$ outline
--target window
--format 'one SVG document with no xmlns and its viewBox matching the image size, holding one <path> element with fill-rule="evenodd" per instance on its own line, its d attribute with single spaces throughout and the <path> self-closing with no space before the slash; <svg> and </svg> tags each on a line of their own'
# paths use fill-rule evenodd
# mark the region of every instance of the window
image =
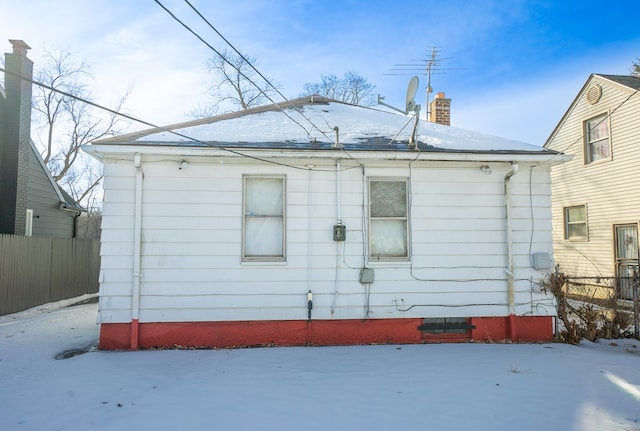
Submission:
<svg viewBox="0 0 640 431">
<path fill-rule="evenodd" d="M 587 223 L 587 214 L 585 204 L 580 206 L 567 207 L 564 209 L 565 239 L 572 240 L 587 240 L 588 236 Z"/>
<path fill-rule="evenodd" d="M 608 116 L 607 114 L 603 114 L 588 120 L 584 123 L 585 147 L 585 163 L 591 163 L 600 160 L 609 159 L 611 154 Z"/>
<path fill-rule="evenodd" d="M 281 176 L 244 176 L 243 221 L 243 238 L 242 259 L 246 261 L 284 261 L 285 254 L 285 178 Z"/>
<path fill-rule="evenodd" d="M 407 179 L 369 179 L 369 212 L 370 216 L 369 233 L 369 257 L 373 259 L 384 260 L 404 258 L 408 258 L 408 232 Z"/>
</svg>

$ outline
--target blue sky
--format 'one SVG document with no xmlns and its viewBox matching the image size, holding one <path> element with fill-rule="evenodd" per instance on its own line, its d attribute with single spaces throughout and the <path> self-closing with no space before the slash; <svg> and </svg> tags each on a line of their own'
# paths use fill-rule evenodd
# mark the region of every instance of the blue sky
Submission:
<svg viewBox="0 0 640 431">
<path fill-rule="evenodd" d="M 288 98 L 298 97 L 306 82 L 318 81 L 322 75 L 357 72 L 377 87 L 375 92 L 384 95 L 387 103 L 403 106 L 409 76 L 389 75 L 396 65 L 428 58 L 434 46 L 438 48 L 442 68 L 452 69 L 432 76 L 431 87 L 452 99 L 452 126 L 542 145 L 591 73 L 628 74 L 632 63 L 640 54 L 640 33 L 634 1 L 439 1 L 425 0 L 417 1 L 245 0 L 191 1 L 239 50 L 256 58 L 258 69 L 277 83 Z M 170 124 L 188 119 L 186 113 L 206 101 L 207 76 L 203 64 L 213 52 L 177 23 L 153 1 L 99 0 L 30 0 L 24 1 L 0 0 L 3 19 L 0 28 L 0 46 L 4 53 L 11 49 L 7 39 L 24 39 L 33 49 L 28 53 L 37 67 L 44 50 L 62 47 L 90 61 L 93 76 L 92 91 L 97 102 L 107 104 L 131 88 L 126 111 L 153 124 Z M 160 0 L 219 51 L 227 45 L 193 13 L 182 0 Z M 424 106 L 426 77 L 422 75 L 416 102 Z"/>
</svg>

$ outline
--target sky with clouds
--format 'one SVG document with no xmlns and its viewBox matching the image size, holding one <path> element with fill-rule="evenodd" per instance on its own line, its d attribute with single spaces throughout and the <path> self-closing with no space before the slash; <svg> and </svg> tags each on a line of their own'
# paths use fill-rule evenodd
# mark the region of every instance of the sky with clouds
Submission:
<svg viewBox="0 0 640 431">
<path fill-rule="evenodd" d="M 307 82 L 319 81 L 321 76 L 355 71 L 371 82 L 390 105 L 403 106 L 410 74 L 393 74 L 397 65 L 426 61 L 436 46 L 441 69 L 431 77 L 432 89 L 452 99 L 452 126 L 542 145 L 591 73 L 628 74 L 632 64 L 640 55 L 640 31 L 635 14 L 635 1 L 518 1 L 484 0 L 470 1 L 296 0 L 189 0 L 238 50 L 257 59 L 256 67 L 279 86 L 289 99 L 301 95 Z M 10 52 L 9 39 L 22 39 L 33 48 L 28 52 L 36 71 L 45 51 L 64 48 L 91 63 L 91 91 L 96 102 L 108 105 L 130 89 L 126 112 L 158 126 L 189 120 L 187 113 L 207 101 L 208 76 L 203 64 L 214 52 L 175 21 L 155 1 L 101 0 L 84 1 L 78 0 L 1 0 L 0 50 Z M 181 0 L 158 0 L 219 51 L 228 46 Z M 421 81 L 415 102 L 424 106 L 427 80 L 423 70 L 415 70 Z"/>
</svg>

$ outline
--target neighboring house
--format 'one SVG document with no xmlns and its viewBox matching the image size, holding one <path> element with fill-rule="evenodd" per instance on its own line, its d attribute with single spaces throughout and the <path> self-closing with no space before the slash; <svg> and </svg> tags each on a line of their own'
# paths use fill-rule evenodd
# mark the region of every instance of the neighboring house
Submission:
<svg viewBox="0 0 640 431">
<path fill-rule="evenodd" d="M 30 138 L 32 85 L 31 83 L 33 63 L 25 55 L 30 46 L 19 40 L 11 40 L 14 52 L 5 54 L 5 74 L 4 87 L 0 87 L 0 234 L 30 235 L 71 238 L 75 236 L 75 225 L 77 217 L 85 210 L 55 182 Z M 25 76 L 28 80 L 20 79 Z"/>
<path fill-rule="evenodd" d="M 572 161 L 556 166 L 552 170 L 552 182 L 555 261 L 566 275 L 578 277 L 603 277 L 629 277 L 638 270 L 638 223 L 640 219 L 640 169 L 640 152 L 640 77 L 592 74 L 588 79 L 544 145 L 554 151 L 576 155 Z M 631 299 L 632 294 L 629 283 L 622 282 L 619 294 L 622 298 Z"/>
<path fill-rule="evenodd" d="M 101 349 L 142 348 L 156 346 L 227 346 L 386 343 L 417 343 L 429 341 L 482 340 L 545 341 L 554 337 L 555 298 L 541 290 L 540 282 L 553 269 L 550 164 L 562 162 L 563 156 L 544 148 L 431 123 L 420 122 L 416 142 L 410 142 L 414 121 L 409 117 L 312 96 L 283 103 L 97 141 L 84 149 L 104 163 L 104 183 L 99 316 Z"/>
</svg>

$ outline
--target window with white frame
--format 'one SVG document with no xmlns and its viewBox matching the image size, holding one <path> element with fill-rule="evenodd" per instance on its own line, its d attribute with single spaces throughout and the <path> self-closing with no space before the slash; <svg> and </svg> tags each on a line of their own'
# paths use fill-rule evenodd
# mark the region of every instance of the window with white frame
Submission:
<svg viewBox="0 0 640 431">
<path fill-rule="evenodd" d="M 585 121 L 584 125 L 585 147 L 585 163 L 588 164 L 600 160 L 610 159 L 611 151 L 608 115 L 607 114 L 603 114 Z"/>
<path fill-rule="evenodd" d="M 369 259 L 383 260 L 404 259 L 409 258 L 408 237 L 408 193 L 407 180 L 403 178 L 369 178 Z"/>
<path fill-rule="evenodd" d="M 243 236 L 242 259 L 246 261 L 283 261 L 285 257 L 285 176 L 253 176 L 245 175 L 243 179 Z"/>
<path fill-rule="evenodd" d="M 587 217 L 586 205 L 578 205 L 580 206 L 564 207 L 564 238 L 568 240 L 588 240 Z"/>
</svg>

